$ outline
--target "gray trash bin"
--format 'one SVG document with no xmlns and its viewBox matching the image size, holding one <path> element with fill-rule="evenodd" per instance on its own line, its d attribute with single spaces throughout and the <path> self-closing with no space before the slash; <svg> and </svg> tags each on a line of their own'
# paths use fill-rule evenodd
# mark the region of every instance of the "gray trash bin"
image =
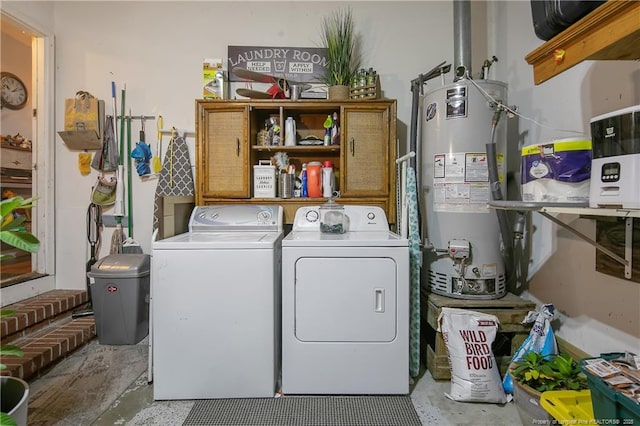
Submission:
<svg viewBox="0 0 640 426">
<path fill-rule="evenodd" d="M 92 267 L 88 275 L 91 279 L 91 288 L 92 302 L 98 340 L 101 344 L 116 345 L 136 344 L 149 334 L 150 273 L 150 256 L 145 254 L 111 254 L 97 261 Z"/>
</svg>

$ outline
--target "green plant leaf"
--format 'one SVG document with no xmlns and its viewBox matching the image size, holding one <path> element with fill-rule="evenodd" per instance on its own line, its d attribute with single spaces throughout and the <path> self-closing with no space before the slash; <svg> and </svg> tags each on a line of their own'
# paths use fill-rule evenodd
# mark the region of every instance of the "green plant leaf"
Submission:
<svg viewBox="0 0 640 426">
<path fill-rule="evenodd" d="M 17 426 L 16 422 L 11 416 L 6 413 L 2 412 L 1 414 L 0 412 L 0 425 L 5 426 Z"/>
<path fill-rule="evenodd" d="M 10 355 L 14 356 L 21 357 L 25 354 L 23 352 L 18 346 L 12 345 L 2 345 L 0 348 L 0 355 L 5 356 Z"/>
<path fill-rule="evenodd" d="M 20 227 L 22 224 L 26 219 L 26 217 L 21 215 L 16 217 L 9 221 L 3 222 L 2 226 L 0 229 L 2 231 L 14 230 Z"/>
<path fill-rule="evenodd" d="M 22 250 L 32 253 L 36 253 L 39 249 L 40 243 L 38 239 L 32 234 L 28 232 L 24 231 L 0 231 L 0 241 Z"/>
<path fill-rule="evenodd" d="M 360 64 L 359 56 L 356 52 L 356 37 L 353 18 L 350 7 L 346 9 L 339 10 L 324 18 L 321 27 L 321 34 L 322 42 L 326 50 L 326 57 L 327 61 L 326 72 L 322 79 L 324 83 L 330 86 L 335 85 L 349 85 Z"/>
</svg>

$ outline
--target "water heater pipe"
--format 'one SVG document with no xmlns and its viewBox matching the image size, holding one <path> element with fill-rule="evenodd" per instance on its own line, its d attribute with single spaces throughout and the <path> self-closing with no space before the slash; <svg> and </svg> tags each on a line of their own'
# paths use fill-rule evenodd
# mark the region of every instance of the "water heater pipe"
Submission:
<svg viewBox="0 0 640 426">
<path fill-rule="evenodd" d="M 504 200 L 499 177 L 496 153 L 495 133 L 500 117 L 503 112 L 502 108 L 496 107 L 492 120 L 490 142 L 486 144 L 487 160 L 488 171 L 491 196 L 492 200 Z M 513 279 L 513 242 L 511 236 L 511 230 L 506 210 L 496 210 L 500 233 L 502 237 L 503 245 L 503 255 L 505 263 L 505 273 L 508 281 Z"/>
<path fill-rule="evenodd" d="M 470 0 L 454 0 L 453 6 L 454 18 L 454 67 L 455 73 L 454 82 L 463 78 L 467 75 L 471 75 L 471 37 Z"/>
</svg>

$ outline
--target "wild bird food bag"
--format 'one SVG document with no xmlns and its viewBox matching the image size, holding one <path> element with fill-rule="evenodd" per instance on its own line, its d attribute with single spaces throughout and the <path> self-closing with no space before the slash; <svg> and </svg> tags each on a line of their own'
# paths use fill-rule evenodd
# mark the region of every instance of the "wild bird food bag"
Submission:
<svg viewBox="0 0 640 426">
<path fill-rule="evenodd" d="M 499 370 L 494 356 L 491 347 L 497 333 L 499 322 L 497 316 L 469 310 L 444 307 L 438 319 L 438 329 L 441 333 L 446 346 L 451 370 L 451 384 L 450 393 L 445 396 L 457 401 L 470 402 L 504 403 L 508 400 L 503 389 Z"/>
</svg>

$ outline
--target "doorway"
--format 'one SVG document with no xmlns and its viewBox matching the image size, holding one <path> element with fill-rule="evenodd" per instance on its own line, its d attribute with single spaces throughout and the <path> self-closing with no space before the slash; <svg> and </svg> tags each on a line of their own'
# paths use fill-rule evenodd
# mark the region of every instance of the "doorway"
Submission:
<svg viewBox="0 0 640 426">
<path fill-rule="evenodd" d="M 55 288 L 53 248 L 54 223 L 53 210 L 54 187 L 53 182 L 54 147 L 44 141 L 54 140 L 53 123 L 53 36 L 37 30 L 26 21 L 18 19 L 6 12 L 3 7 L 1 18 L 2 47 L 1 58 L 2 73 L 8 72 L 15 76 L 23 83 L 27 91 L 27 101 L 25 105 L 11 108 L 3 107 L 1 112 L 2 136 L 1 144 L 2 152 L 2 198 L 9 198 L 16 195 L 26 198 L 36 197 L 35 208 L 21 212 L 25 217 L 25 229 L 37 236 L 41 243 L 40 250 L 34 254 L 23 252 L 3 244 L 1 253 L 12 252 L 14 258 L 3 263 L 0 272 L 0 286 L 2 290 L 2 306 L 10 304 Z"/>
</svg>

